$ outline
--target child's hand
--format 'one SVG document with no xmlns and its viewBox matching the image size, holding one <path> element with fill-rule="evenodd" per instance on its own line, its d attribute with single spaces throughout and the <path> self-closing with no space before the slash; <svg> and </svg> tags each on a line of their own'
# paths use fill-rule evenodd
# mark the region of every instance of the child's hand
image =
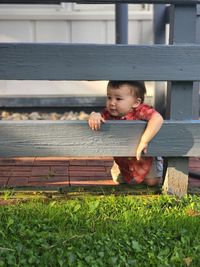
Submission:
<svg viewBox="0 0 200 267">
<path fill-rule="evenodd" d="M 92 112 L 89 117 L 88 121 L 89 127 L 93 130 L 99 130 L 102 122 L 105 122 L 105 120 L 101 115 L 100 113 Z"/>
<path fill-rule="evenodd" d="M 142 153 L 146 154 L 147 153 L 148 143 L 140 142 L 139 146 L 137 147 L 136 154 L 136 159 L 139 160 L 141 159 L 141 155 Z"/>
</svg>

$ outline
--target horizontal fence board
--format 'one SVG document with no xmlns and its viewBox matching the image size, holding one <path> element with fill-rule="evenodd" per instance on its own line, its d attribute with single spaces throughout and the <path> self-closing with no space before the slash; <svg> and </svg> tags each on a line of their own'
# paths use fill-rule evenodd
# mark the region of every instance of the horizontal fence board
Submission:
<svg viewBox="0 0 200 267">
<path fill-rule="evenodd" d="M 103 124 L 100 131 L 92 131 L 88 126 L 87 121 L 36 121 L 32 122 L 28 121 L 16 121 L 8 122 L 0 121 L 0 157 L 47 156 L 132 156 L 138 144 L 138 141 L 145 128 L 146 123 L 141 121 L 110 121 Z M 166 156 L 170 157 L 183 156 L 191 156 L 200 157 L 200 121 L 166 121 L 157 135 L 149 145 L 148 155 L 155 156 Z"/>
<path fill-rule="evenodd" d="M 107 97 L 101 96 L 79 96 L 75 95 L 71 96 L 61 95 L 50 95 L 40 95 L 36 96 L 32 95 L 22 96 L 17 95 L 7 96 L 3 95 L 1 96 L 0 97 L 0 107 L 3 108 L 18 107 L 22 108 L 29 107 L 94 107 L 96 106 L 101 107 L 105 106 L 106 98 Z"/>
<path fill-rule="evenodd" d="M 144 4 L 142 3 L 150 4 L 154 3 L 155 4 L 187 4 L 200 3 L 200 0 L 1 0 L 0 3 L 1 4 L 59 4 L 62 2 L 75 2 L 81 4 L 110 4 L 121 3 L 140 4 Z"/>
<path fill-rule="evenodd" d="M 169 80 L 196 81 L 200 81 L 200 45 L 153 45 L 149 46 L 125 45 L 101 45 L 79 44 L 57 44 L 5 43 L 0 43 L 0 79 L 7 80 L 111 80 L 159 80 L 164 81 Z"/>
<path fill-rule="evenodd" d="M 61 95 L 37 95 L 39 96 L 31 95 L 1 95 L 0 98 L 0 108 L 12 108 L 41 107 L 49 107 L 70 108 L 77 107 L 81 108 L 88 107 L 105 107 L 106 100 L 106 96 L 79 96 L 75 95 L 71 96 Z M 145 96 L 145 103 L 151 106 L 153 106 L 154 105 L 153 96 L 148 95 L 150 96 Z"/>
</svg>

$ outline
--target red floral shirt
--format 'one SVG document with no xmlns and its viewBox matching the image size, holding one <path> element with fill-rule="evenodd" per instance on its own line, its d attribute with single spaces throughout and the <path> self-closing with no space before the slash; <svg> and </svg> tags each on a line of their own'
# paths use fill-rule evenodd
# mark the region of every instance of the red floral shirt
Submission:
<svg viewBox="0 0 200 267">
<path fill-rule="evenodd" d="M 152 157 L 144 157 L 139 160 L 139 161 L 134 157 L 114 157 L 115 162 L 118 164 L 119 168 L 124 179 L 126 181 L 130 184 L 132 180 L 134 180 L 138 183 L 141 183 L 150 170 L 152 165 L 153 159 Z M 133 110 L 123 117 L 115 117 L 111 116 L 106 108 L 101 113 L 102 117 L 106 120 L 140 120 L 149 121 L 153 114 L 158 112 L 155 109 L 145 104 L 140 104 L 137 108 L 133 109 Z"/>
</svg>

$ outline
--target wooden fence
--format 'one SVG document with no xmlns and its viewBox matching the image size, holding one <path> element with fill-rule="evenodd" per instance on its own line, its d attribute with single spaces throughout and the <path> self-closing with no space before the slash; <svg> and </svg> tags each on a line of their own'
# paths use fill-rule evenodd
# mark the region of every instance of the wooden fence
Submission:
<svg viewBox="0 0 200 267">
<path fill-rule="evenodd" d="M 169 81 L 167 105 L 169 120 L 165 121 L 161 130 L 149 145 L 148 155 L 154 156 L 156 155 L 168 157 L 168 167 L 163 188 L 165 192 L 175 194 L 179 196 L 186 194 L 188 181 L 188 157 L 200 157 L 200 123 L 194 115 L 197 107 L 193 104 L 199 93 L 197 86 L 193 86 L 193 82 L 200 81 L 200 45 L 196 45 L 196 24 L 197 4 L 200 4 L 200 0 L 97 0 L 92 1 L 82 0 L 68 2 L 89 3 L 137 3 L 170 4 L 170 45 L 155 45 L 147 46 L 125 45 L 50 44 L 0 43 L 0 79 L 17 80 L 126 80 Z M 136 121 L 126 122 L 121 121 L 109 122 L 104 125 L 100 131 L 94 132 L 87 126 L 87 122 L 67 121 L 58 122 L 46 121 L 32 122 L 28 121 L 18 122 L 10 122 L 0 121 L 0 157 L 35 156 L 129 156 L 134 155 L 138 141 L 144 130 L 145 123 Z M 33 1 L 4 0 L 0 3 L 33 3 Z M 61 1 L 46 0 L 39 1 L 41 3 L 57 3 Z"/>
</svg>

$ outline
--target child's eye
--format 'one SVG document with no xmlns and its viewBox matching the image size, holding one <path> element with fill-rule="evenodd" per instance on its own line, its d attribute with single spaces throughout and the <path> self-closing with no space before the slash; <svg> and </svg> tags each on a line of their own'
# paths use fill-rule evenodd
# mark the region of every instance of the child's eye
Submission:
<svg viewBox="0 0 200 267">
<path fill-rule="evenodd" d="M 109 96 L 106 97 L 108 98 L 106 99 L 111 100 L 111 97 Z"/>
<path fill-rule="evenodd" d="M 122 98 L 116 98 L 118 102 L 119 101 L 123 99 Z"/>
</svg>

